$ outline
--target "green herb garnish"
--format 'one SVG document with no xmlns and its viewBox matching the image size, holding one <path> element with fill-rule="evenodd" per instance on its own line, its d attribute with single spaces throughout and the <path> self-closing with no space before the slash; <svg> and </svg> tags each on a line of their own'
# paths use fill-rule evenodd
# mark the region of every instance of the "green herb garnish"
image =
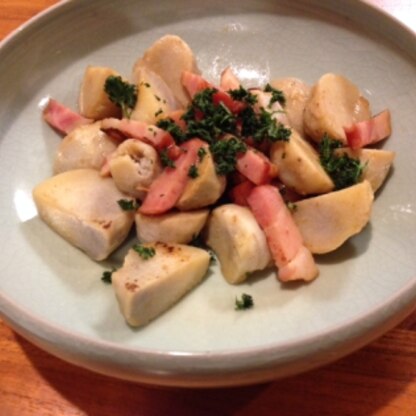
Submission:
<svg viewBox="0 0 416 416">
<path fill-rule="evenodd" d="M 240 86 L 240 88 L 239 89 L 229 90 L 228 92 L 230 95 L 234 100 L 244 102 L 250 105 L 254 105 L 257 101 L 257 97 L 248 90 Z"/>
<path fill-rule="evenodd" d="M 207 154 L 207 150 L 203 147 L 199 148 L 197 155 L 198 155 L 199 161 L 202 161 L 206 154 Z"/>
<path fill-rule="evenodd" d="M 222 134 L 227 133 L 236 134 L 236 118 L 228 108 L 221 101 L 217 106 L 213 101 L 213 95 L 218 91 L 214 88 L 208 88 L 196 94 L 192 101 L 192 103 L 188 110 L 182 117 L 187 123 L 187 139 L 198 137 L 205 141 L 212 143 Z"/>
<path fill-rule="evenodd" d="M 112 282 L 112 275 L 115 270 L 116 272 L 116 269 L 112 269 L 111 271 L 104 271 L 101 278 L 102 281 L 107 284 L 111 284 Z"/>
<path fill-rule="evenodd" d="M 342 142 L 338 140 L 332 139 L 325 133 L 319 145 L 319 152 L 321 164 L 334 183 L 337 190 L 351 186 L 359 182 L 363 173 L 364 165 L 357 159 L 349 157 L 346 153 L 341 155 L 335 153 L 335 150 L 343 146 Z"/>
<path fill-rule="evenodd" d="M 272 95 L 271 99 L 268 106 L 270 107 L 274 104 L 272 103 L 279 102 L 283 107 L 286 103 L 286 99 L 284 95 L 283 91 L 276 89 L 273 87 L 268 83 L 264 88 L 264 92 L 270 92 Z"/>
<path fill-rule="evenodd" d="M 241 140 L 235 137 L 232 137 L 226 140 L 220 140 L 212 144 L 210 148 L 216 167 L 216 172 L 220 175 L 225 175 L 234 171 L 237 160 L 238 153 L 239 154 L 247 152 L 247 147 L 245 143 Z"/>
<path fill-rule="evenodd" d="M 248 294 L 244 293 L 243 292 L 240 299 L 236 298 L 235 301 L 235 310 L 244 310 L 252 308 L 254 306 L 254 302 L 252 296 Z"/>
<path fill-rule="evenodd" d="M 136 210 L 138 207 L 137 202 L 134 200 L 121 199 L 117 201 L 117 202 L 121 209 L 125 211 L 129 211 Z"/>
<path fill-rule="evenodd" d="M 123 117 L 130 118 L 132 110 L 135 106 L 137 101 L 138 94 L 136 85 L 126 82 L 119 76 L 109 76 L 105 82 L 104 89 L 108 96 L 111 101 L 119 107 L 120 107 L 122 111 Z"/>
<path fill-rule="evenodd" d="M 290 139 L 291 129 L 278 122 L 273 116 L 274 115 L 263 108 L 260 109 L 260 113 L 257 114 L 252 107 L 247 107 L 242 112 L 242 136 L 252 137 L 258 143 L 267 140 L 272 142 L 281 141 L 287 141 Z"/>
<path fill-rule="evenodd" d="M 185 141 L 186 140 L 186 136 L 185 134 L 177 124 L 170 118 L 165 118 L 167 119 L 162 119 L 158 121 L 157 120 L 156 126 L 170 133 L 174 139 L 177 143 L 181 143 Z"/>
<path fill-rule="evenodd" d="M 153 247 L 149 247 L 138 244 L 136 244 L 132 247 L 134 251 L 135 251 L 145 260 L 147 260 L 154 256 L 156 253 L 155 249 Z"/>
<path fill-rule="evenodd" d="M 159 156 L 160 156 L 160 160 L 163 166 L 166 167 L 175 168 L 176 166 L 173 160 L 169 157 L 167 149 L 163 149 L 162 151 L 161 149 Z"/>
<path fill-rule="evenodd" d="M 189 169 L 188 172 L 188 177 L 195 179 L 196 178 L 199 176 L 199 173 L 197 168 L 196 165 L 192 164 Z"/>
</svg>

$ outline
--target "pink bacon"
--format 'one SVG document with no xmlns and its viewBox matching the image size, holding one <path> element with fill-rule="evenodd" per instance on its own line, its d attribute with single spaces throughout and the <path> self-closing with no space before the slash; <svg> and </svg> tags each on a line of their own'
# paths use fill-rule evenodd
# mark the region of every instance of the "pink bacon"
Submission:
<svg viewBox="0 0 416 416">
<path fill-rule="evenodd" d="M 47 106 L 43 109 L 43 117 L 46 122 L 51 126 L 63 134 L 67 134 L 74 130 L 78 126 L 90 124 L 94 122 L 94 120 L 86 118 L 75 112 L 69 108 L 60 103 L 54 99 L 49 99 Z"/>
<path fill-rule="evenodd" d="M 390 136 L 391 132 L 391 119 L 389 110 L 384 110 L 384 111 L 370 119 L 356 123 L 350 126 L 344 128 L 349 147 L 353 149 L 358 149 L 368 145 L 373 144 Z"/>
<path fill-rule="evenodd" d="M 299 230 L 294 221 L 289 210 L 279 192 L 276 188 L 270 185 L 262 185 L 254 188 L 247 198 L 247 202 L 258 223 L 265 233 L 267 241 L 275 263 L 279 270 L 279 277 L 281 281 L 298 280 L 300 279 L 308 281 L 314 279 L 319 273 L 312 255 L 309 251 L 303 244 L 303 240 Z"/>
<path fill-rule="evenodd" d="M 149 215 L 155 215 L 162 214 L 173 208 L 183 192 L 189 179 L 188 173 L 191 166 L 197 163 L 198 159 L 198 152 L 201 147 L 207 147 L 207 143 L 199 139 L 191 139 L 180 146 L 182 153 L 175 162 L 175 167 L 166 167 L 160 175 L 153 181 L 145 198 L 139 210 L 142 214 Z"/>
<path fill-rule="evenodd" d="M 147 124 L 147 123 L 139 121 L 126 119 L 107 118 L 102 120 L 100 129 L 116 139 L 121 140 L 128 138 L 133 138 L 141 140 L 153 146 L 156 150 L 161 151 L 167 149 L 170 151 L 171 155 L 179 155 L 176 143 L 170 133 L 156 126 Z"/>
</svg>

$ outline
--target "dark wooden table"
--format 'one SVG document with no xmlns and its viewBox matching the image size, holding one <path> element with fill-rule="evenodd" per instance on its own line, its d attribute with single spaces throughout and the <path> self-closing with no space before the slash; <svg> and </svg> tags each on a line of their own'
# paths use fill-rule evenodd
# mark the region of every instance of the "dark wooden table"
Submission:
<svg viewBox="0 0 416 416">
<path fill-rule="evenodd" d="M 99 375 L 73 366 L 42 351 L 18 335 L 0 320 L 0 416 L 53 415 L 98 415 L 102 416 L 153 415 L 289 415 L 316 416 L 333 415 L 337 416 L 350 415 L 411 416 L 416 414 L 416 311 L 405 322 L 365 348 L 335 363 L 315 371 L 287 379 L 265 384 L 241 388 L 204 390 L 193 390 L 152 388 Z M 53 0 L 0 0 L 0 39 L 29 18 L 57 1 Z M 416 0 L 367 0 L 383 7 L 405 23 L 416 28 Z"/>
</svg>

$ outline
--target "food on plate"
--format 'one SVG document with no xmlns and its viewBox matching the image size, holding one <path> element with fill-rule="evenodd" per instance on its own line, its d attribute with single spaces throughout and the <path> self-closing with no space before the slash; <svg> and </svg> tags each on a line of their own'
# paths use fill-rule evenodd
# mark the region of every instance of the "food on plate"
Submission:
<svg viewBox="0 0 416 416">
<path fill-rule="evenodd" d="M 335 154 L 339 156 L 346 154 L 350 157 L 356 160 L 359 160 L 363 168 L 361 180 L 367 180 L 370 184 L 374 193 L 377 191 L 384 182 L 391 168 L 395 156 L 395 152 L 381 149 L 377 149 L 363 148 L 354 150 L 352 149 L 343 147 L 335 150 Z"/>
<path fill-rule="evenodd" d="M 152 46 L 147 49 L 141 58 L 134 64 L 133 71 L 133 79 L 136 83 L 140 81 L 140 70 L 144 68 L 157 74 L 165 82 L 181 105 L 184 107 L 191 101 L 181 82 L 182 75 L 184 71 L 199 73 L 195 57 L 189 45 L 179 37 L 174 35 L 166 35 L 155 42 Z"/>
<path fill-rule="evenodd" d="M 158 176 L 162 170 L 162 167 L 157 152 L 154 147 L 142 141 L 133 139 L 126 139 L 108 156 L 107 161 L 108 169 L 114 181 L 117 188 L 128 195 L 139 200 L 143 200 L 151 184 Z"/>
<path fill-rule="evenodd" d="M 186 211 L 207 207 L 217 202 L 224 192 L 226 187 L 226 179 L 224 175 L 217 174 L 216 167 L 211 151 L 205 146 L 199 151 L 198 159 L 195 165 L 196 176 L 188 181 L 179 199 L 176 204 L 176 207 L 181 210 Z"/>
<path fill-rule="evenodd" d="M 50 98 L 48 102 L 43 111 L 43 117 L 46 122 L 59 132 L 63 134 L 68 134 L 76 128 L 83 125 L 87 125 L 92 123 L 95 121 L 92 119 L 86 118 L 55 100 Z"/>
<path fill-rule="evenodd" d="M 81 84 L 79 96 L 79 110 L 81 115 L 87 118 L 98 120 L 109 117 L 119 117 L 121 114 L 120 108 L 114 103 L 110 99 L 104 88 L 107 79 L 111 76 L 115 77 L 120 76 L 118 72 L 110 68 L 94 66 L 88 66 L 85 71 L 83 79 Z"/>
<path fill-rule="evenodd" d="M 101 122 L 99 121 L 92 124 L 88 124 L 77 127 L 64 137 L 57 149 L 53 167 L 54 174 L 60 173 L 65 171 L 84 168 L 88 168 L 100 170 L 109 156 L 116 150 L 119 143 L 104 132 L 101 128 Z"/>
<path fill-rule="evenodd" d="M 247 199 L 248 205 L 252 211 L 256 220 L 265 233 L 267 242 L 275 264 L 277 266 L 279 279 L 283 281 L 300 280 L 310 281 L 317 277 L 319 272 L 314 260 L 310 252 L 305 246 L 303 242 L 302 236 L 294 221 L 290 211 L 277 188 L 271 185 L 262 185 L 254 188 L 249 195 Z"/>
<path fill-rule="evenodd" d="M 313 87 L 309 98 L 306 104 L 304 112 L 304 125 L 305 133 L 313 140 L 317 142 L 321 141 L 322 137 L 326 134 L 335 139 L 347 145 L 347 139 L 344 128 L 361 121 L 370 119 L 371 115 L 370 106 L 368 101 L 354 84 L 346 78 L 340 75 L 329 73 L 322 76 Z"/>
<path fill-rule="evenodd" d="M 35 187 L 33 195 L 40 217 L 55 231 L 72 244 L 82 250 L 94 260 L 102 260 L 108 257 L 126 238 L 134 221 L 134 213 L 121 210 L 117 201 L 127 197 L 118 190 L 111 178 L 102 178 L 97 170 L 91 169 L 77 169 L 61 173 L 46 180 Z"/>
<path fill-rule="evenodd" d="M 155 124 L 160 119 L 164 118 L 174 111 L 180 108 L 180 104 L 170 88 L 168 87 L 166 83 L 158 74 L 143 66 L 138 68 L 135 75 L 139 99 L 134 107 L 131 115 L 131 119 L 145 122 L 149 124 Z"/>
<path fill-rule="evenodd" d="M 295 203 L 296 208 L 293 212 L 293 218 L 298 227 L 306 247 L 314 254 L 321 254 L 333 251 L 343 244 L 347 239 L 361 231 L 369 222 L 374 196 L 371 184 L 366 180 L 358 184 L 330 193 L 302 200 Z"/>
<path fill-rule="evenodd" d="M 282 284 L 292 281 L 310 282 L 319 276 L 319 257 L 315 256 L 335 250 L 369 223 L 375 193 L 385 181 L 394 159 L 394 152 L 370 147 L 391 135 L 390 111 L 386 109 L 372 118 L 369 103 L 356 85 L 342 75 L 324 74 L 311 88 L 299 78 L 282 78 L 246 89 L 231 65 L 224 69 L 219 80 L 208 80 L 199 72 L 194 54 L 184 40 L 174 35 L 165 35 L 149 47 L 134 65 L 132 78 L 128 79 L 112 68 L 89 66 L 85 71 L 79 99 L 80 114 L 52 99 L 43 111 L 44 118 L 53 128 L 66 135 L 58 149 L 54 167 L 54 176 L 37 186 L 33 193 L 41 218 L 66 239 L 95 260 L 104 260 L 130 235 L 131 248 L 118 270 L 106 273 L 106 280 L 111 280 L 124 318 L 131 326 L 143 326 L 171 307 L 206 277 L 213 250 L 226 283 L 236 285 L 248 280 L 256 271 L 273 270 Z M 135 222 L 136 235 L 129 233 Z"/>
<path fill-rule="evenodd" d="M 122 313 L 128 323 L 132 326 L 138 327 L 144 325 L 165 311 L 174 304 L 189 291 L 202 281 L 209 267 L 210 259 L 209 253 L 205 250 L 200 248 L 177 244 L 169 244 L 158 242 L 144 245 L 137 245 L 130 249 L 125 258 L 123 266 L 112 274 L 112 283 Z"/>
<path fill-rule="evenodd" d="M 290 125 L 303 137 L 305 137 L 303 121 L 303 115 L 307 100 L 309 99 L 311 88 L 303 81 L 297 78 L 291 77 L 277 79 L 270 82 L 271 87 L 282 92 L 285 99 L 285 105 L 284 109 Z"/>
<path fill-rule="evenodd" d="M 389 110 L 385 110 L 370 119 L 367 119 L 344 127 L 344 129 L 349 147 L 355 150 L 364 147 L 364 146 L 376 143 L 390 136 L 391 132 L 391 118 Z"/>
<path fill-rule="evenodd" d="M 240 283 L 247 279 L 252 272 L 262 270 L 269 266 L 271 262 L 271 254 L 264 233 L 257 222 L 253 214 L 248 208 L 234 204 L 226 204 L 218 207 L 213 210 L 206 228 L 204 238 L 208 246 L 211 247 L 218 257 L 222 274 L 229 283 L 234 284 Z"/>
<path fill-rule="evenodd" d="M 319 154 L 315 148 L 298 134 L 296 130 L 292 130 L 290 141 L 282 141 L 274 143 L 270 150 L 270 159 L 278 168 L 280 178 L 286 185 L 294 190 L 301 195 L 309 195 L 327 193 L 334 189 L 334 184 L 320 162 Z"/>
<path fill-rule="evenodd" d="M 200 233 L 208 219 L 209 209 L 201 209 L 189 211 L 171 211 L 165 214 L 155 216 L 142 214 L 136 211 L 135 217 L 135 221 L 137 237 L 140 242 L 149 243 L 157 241 L 167 243 L 187 244 L 194 240 Z"/>
</svg>

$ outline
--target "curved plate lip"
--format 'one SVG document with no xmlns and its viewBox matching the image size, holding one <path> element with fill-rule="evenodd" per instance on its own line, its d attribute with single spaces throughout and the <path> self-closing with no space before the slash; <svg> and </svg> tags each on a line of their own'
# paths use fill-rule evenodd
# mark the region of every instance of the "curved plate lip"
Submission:
<svg viewBox="0 0 416 416">
<path fill-rule="evenodd" d="M 0 42 L 0 51 L 5 48 L 8 44 L 12 42 L 20 36 L 20 34 L 25 32 L 26 30 L 44 19 L 50 18 L 53 13 L 57 12 L 59 13 L 61 8 L 62 8 L 67 4 L 73 3 L 73 0 L 60 0 L 59 2 L 45 9 L 33 16 L 29 19 L 13 30 L 3 38 Z"/>
<path fill-rule="evenodd" d="M 221 386 L 247 384 L 279 378 L 278 374 L 273 376 L 257 374 L 252 381 L 221 380 L 219 377 L 253 371 L 264 371 L 265 366 L 280 366 L 289 365 L 296 361 L 297 352 L 302 352 L 303 358 L 317 356 L 321 352 L 327 353 L 329 357 L 316 363 L 306 364 L 295 370 L 283 371 L 283 376 L 295 374 L 333 361 L 359 348 L 391 328 L 407 315 L 416 309 L 416 276 L 413 276 L 406 285 L 370 310 L 340 324 L 329 327 L 322 331 L 287 342 L 243 349 L 231 349 L 215 352 L 168 351 L 127 347 L 110 341 L 91 339 L 86 336 L 65 330 L 31 313 L 0 292 L 0 316 L 17 332 L 51 353 L 72 363 L 101 373 L 135 381 L 174 386 Z M 0 52 L 25 33 L 27 29 L 63 11 L 66 6 L 76 2 L 73 0 L 63 0 L 38 14 L 14 30 L 0 42 Z M 121 370 L 117 372 L 106 368 L 89 364 L 89 355 L 93 353 L 107 358 L 110 353 L 136 360 L 115 360 L 111 363 Z M 379 7 L 364 0 L 358 0 L 357 4 L 363 5 L 392 22 L 416 40 L 416 32 Z M 78 354 L 75 358 L 67 355 L 75 346 Z M 335 346 L 340 348 L 339 353 L 329 354 Z M 334 12 L 325 2 L 321 8 Z M 355 345 L 349 345 L 352 340 L 356 341 Z M 133 374 L 125 369 L 131 367 Z M 259 356 L 260 351 L 266 358 Z"/>
<path fill-rule="evenodd" d="M 228 385 L 250 384 L 295 374 L 306 371 L 335 360 L 352 352 L 381 335 L 394 326 L 416 309 L 416 275 L 407 285 L 371 310 L 341 324 L 332 326 L 314 334 L 276 345 L 261 346 L 238 350 L 234 349 L 214 352 L 165 351 L 161 350 L 129 348 L 109 341 L 91 339 L 85 336 L 64 330 L 53 324 L 28 312 L 0 293 L 0 307 L 4 310 L 11 307 L 11 313 L 4 315 L 6 321 L 20 334 L 57 356 L 75 364 L 104 374 L 134 381 L 171 386 L 197 386 L 202 387 Z M 122 370 L 115 373 L 109 369 L 89 365 L 89 354 L 100 356 L 108 356 L 109 351 L 117 357 L 126 357 L 127 360 L 112 360 L 114 364 Z M 310 358 L 310 363 L 304 363 L 295 369 L 291 368 L 298 359 L 298 353 Z M 238 374 L 254 372 L 254 379 L 247 382 L 237 380 Z M 79 354 L 78 358 L 68 357 L 64 354 L 75 346 Z M 267 373 L 276 369 L 281 369 L 281 374 L 262 375 L 267 366 Z M 44 343 L 55 346 L 51 351 Z M 328 356 L 322 360 L 317 357 L 321 354 Z M 385 317 L 382 311 L 389 311 Z M 339 351 L 333 351 L 336 346 Z M 217 379 L 220 374 L 223 379 Z"/>
</svg>

